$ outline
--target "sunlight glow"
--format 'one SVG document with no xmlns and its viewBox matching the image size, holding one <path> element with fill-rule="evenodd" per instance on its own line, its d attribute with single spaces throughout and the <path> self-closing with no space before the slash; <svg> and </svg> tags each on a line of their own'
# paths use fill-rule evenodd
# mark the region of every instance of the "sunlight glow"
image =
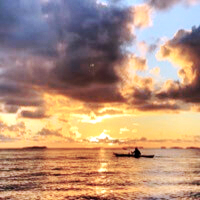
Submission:
<svg viewBox="0 0 200 200">
<path fill-rule="evenodd" d="M 92 142 L 98 143 L 101 142 L 105 142 L 115 140 L 108 134 L 106 134 L 110 132 L 111 131 L 107 130 L 104 129 L 102 133 L 98 136 L 94 137 L 93 136 L 88 138 L 89 141 Z"/>
</svg>

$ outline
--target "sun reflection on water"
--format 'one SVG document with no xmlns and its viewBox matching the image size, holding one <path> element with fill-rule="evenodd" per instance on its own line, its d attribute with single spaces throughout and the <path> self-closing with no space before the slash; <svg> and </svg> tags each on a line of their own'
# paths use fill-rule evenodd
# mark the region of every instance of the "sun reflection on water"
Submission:
<svg viewBox="0 0 200 200">
<path fill-rule="evenodd" d="M 98 172 L 106 172 L 107 170 L 107 163 L 100 163 L 100 169 L 99 167 Z"/>
<path fill-rule="evenodd" d="M 108 193 L 107 182 L 108 181 L 106 177 L 106 173 L 104 173 L 108 171 L 108 164 L 105 157 L 105 150 L 103 149 L 102 148 L 99 152 L 99 165 L 100 165 L 98 169 L 97 168 L 97 172 L 100 174 L 98 175 L 100 176 L 96 177 L 95 182 L 96 186 L 95 191 L 96 189 L 96 194 L 99 195 L 103 196 L 107 194 Z"/>
</svg>

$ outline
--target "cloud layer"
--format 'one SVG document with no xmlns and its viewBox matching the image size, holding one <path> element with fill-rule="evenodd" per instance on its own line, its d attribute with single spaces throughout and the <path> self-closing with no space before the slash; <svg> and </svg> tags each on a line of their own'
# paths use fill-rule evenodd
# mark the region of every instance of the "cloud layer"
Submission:
<svg viewBox="0 0 200 200">
<path fill-rule="evenodd" d="M 100 109 L 106 105 L 112 110 L 111 104 L 117 104 L 121 106 L 117 112 L 123 113 L 124 109 L 146 111 L 170 110 L 176 111 L 182 108 L 175 102 L 168 102 L 168 100 L 181 100 L 185 102 L 199 103 L 199 79 L 200 75 L 199 64 L 199 28 L 195 28 L 191 31 L 179 30 L 175 37 L 162 46 L 159 55 L 160 59 L 166 59 L 180 66 L 179 75 L 182 81 L 168 80 L 164 86 L 157 87 L 154 79 L 150 76 L 139 76 L 138 72 L 145 72 L 149 69 L 146 57 L 140 57 L 127 49 L 136 42 L 135 29 L 145 28 L 152 25 L 151 16 L 153 7 L 161 10 L 169 8 L 177 3 L 186 2 L 191 4 L 191 1 L 180 1 L 176 0 L 164 1 L 150 0 L 147 4 L 125 7 L 121 7 L 116 4 L 104 4 L 94 0 L 59 0 L 55 1 L 29 0 L 17 0 L 13 3 L 9 0 L 0 0 L 0 7 L 0 30 L 0 103 L 3 104 L 1 112 L 10 113 L 18 113 L 18 116 L 25 118 L 40 119 L 49 117 L 45 94 L 55 95 L 61 95 L 67 98 L 74 99 L 82 102 L 82 112 L 92 112 L 100 115 Z M 148 46 L 144 41 L 142 46 L 147 46 L 148 51 L 152 51 L 158 46 L 152 45 Z M 156 68 L 150 73 L 159 74 L 159 70 Z"/>
</svg>

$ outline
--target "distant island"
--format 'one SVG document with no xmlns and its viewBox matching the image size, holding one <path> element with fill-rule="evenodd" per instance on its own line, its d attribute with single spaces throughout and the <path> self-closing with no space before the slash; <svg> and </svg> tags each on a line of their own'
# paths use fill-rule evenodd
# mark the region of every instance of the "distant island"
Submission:
<svg viewBox="0 0 200 200">
<path fill-rule="evenodd" d="M 200 149 L 200 147 L 188 147 L 185 149 Z"/>
<path fill-rule="evenodd" d="M 48 148 L 45 146 L 32 146 L 30 147 L 25 147 L 22 149 L 31 150 L 44 150 Z"/>
<path fill-rule="evenodd" d="M 174 146 L 175 147 L 171 147 L 171 149 L 184 149 L 182 147 Z"/>
</svg>

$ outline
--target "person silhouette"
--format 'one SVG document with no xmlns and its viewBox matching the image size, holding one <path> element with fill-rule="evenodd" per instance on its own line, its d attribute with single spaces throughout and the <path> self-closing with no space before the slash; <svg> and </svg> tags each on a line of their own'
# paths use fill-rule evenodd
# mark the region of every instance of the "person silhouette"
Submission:
<svg viewBox="0 0 200 200">
<path fill-rule="evenodd" d="M 133 153 L 133 155 L 137 158 L 139 158 L 141 155 L 141 153 L 137 147 L 136 147 Z"/>
</svg>

